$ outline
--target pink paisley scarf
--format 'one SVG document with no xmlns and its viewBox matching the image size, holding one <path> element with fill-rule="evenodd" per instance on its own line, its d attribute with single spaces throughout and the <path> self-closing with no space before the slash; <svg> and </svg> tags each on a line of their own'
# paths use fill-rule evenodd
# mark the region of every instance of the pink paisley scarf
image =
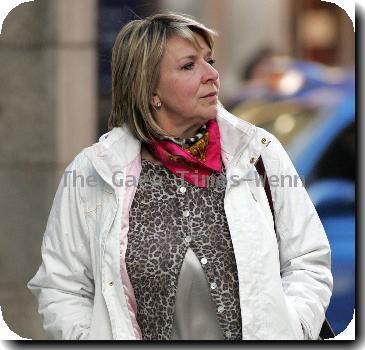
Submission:
<svg viewBox="0 0 365 350">
<path fill-rule="evenodd" d="M 184 148 L 171 141 L 154 140 L 150 145 L 150 149 L 153 153 L 170 171 L 184 180 L 198 187 L 207 187 L 209 178 L 212 172 L 216 172 L 220 173 L 222 170 L 222 166 L 220 157 L 221 153 L 219 128 L 216 119 L 207 122 L 207 127 L 203 137 L 190 147 Z"/>
</svg>

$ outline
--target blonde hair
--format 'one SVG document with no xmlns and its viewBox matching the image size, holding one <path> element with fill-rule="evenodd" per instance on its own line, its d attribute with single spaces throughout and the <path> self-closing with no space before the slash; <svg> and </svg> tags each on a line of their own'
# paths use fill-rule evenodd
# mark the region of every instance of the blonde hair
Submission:
<svg viewBox="0 0 365 350">
<path fill-rule="evenodd" d="M 141 19 L 134 20 L 125 25 L 120 31 L 113 46 L 112 57 L 112 107 L 108 123 L 108 129 L 121 126 L 127 126 L 136 138 L 143 142 L 149 142 L 152 135 L 166 135 L 166 132 L 159 127 L 154 118 L 154 107 L 151 103 L 152 96 L 158 84 L 160 71 L 160 63 L 166 48 L 167 40 L 174 35 L 189 39 L 198 49 L 199 45 L 193 33 L 200 34 L 213 52 L 213 35 L 218 35 L 215 31 L 206 27 L 190 17 L 171 12 L 157 14 Z"/>
</svg>

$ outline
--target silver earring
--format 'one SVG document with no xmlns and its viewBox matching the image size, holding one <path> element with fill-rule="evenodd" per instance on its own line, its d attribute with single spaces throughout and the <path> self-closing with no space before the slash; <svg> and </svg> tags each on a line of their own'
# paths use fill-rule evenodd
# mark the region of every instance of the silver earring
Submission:
<svg viewBox="0 0 365 350">
<path fill-rule="evenodd" d="M 162 104 L 161 103 L 160 101 L 159 101 L 156 106 L 158 108 L 160 108 Z"/>
</svg>

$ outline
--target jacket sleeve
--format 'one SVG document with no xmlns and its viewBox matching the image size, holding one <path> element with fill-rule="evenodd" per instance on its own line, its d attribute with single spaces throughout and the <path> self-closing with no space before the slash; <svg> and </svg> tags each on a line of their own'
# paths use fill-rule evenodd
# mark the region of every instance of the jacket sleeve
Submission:
<svg viewBox="0 0 365 350">
<path fill-rule="evenodd" d="M 49 216 L 43 238 L 41 250 L 42 256 L 42 263 L 36 274 L 28 283 L 28 287 L 38 299 L 39 306 L 38 311 L 43 317 L 43 326 L 48 335 L 54 339 L 70 340 L 87 339 L 93 306 L 94 286 L 91 270 L 91 264 L 88 231 L 83 204 L 81 199 L 79 181 L 77 181 L 75 187 L 72 180 L 72 172 L 78 173 L 79 155 L 67 168 L 59 184 Z"/>
<path fill-rule="evenodd" d="M 329 243 L 324 229 L 312 202 L 299 176 L 286 152 L 280 143 L 275 137 L 271 136 L 272 144 L 270 148 L 274 155 L 274 171 L 279 178 L 279 186 L 273 186 L 270 182 L 274 205 L 276 226 L 279 243 L 280 261 L 280 268 L 283 290 L 297 312 L 302 325 L 305 339 L 318 339 L 319 334 L 325 317 L 325 312 L 329 304 L 332 293 L 333 281 L 331 270 L 331 253 Z"/>
</svg>

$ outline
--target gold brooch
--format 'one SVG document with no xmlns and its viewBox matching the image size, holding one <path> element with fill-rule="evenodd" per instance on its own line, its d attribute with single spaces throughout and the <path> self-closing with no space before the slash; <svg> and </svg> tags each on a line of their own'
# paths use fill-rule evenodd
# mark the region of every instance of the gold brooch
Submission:
<svg viewBox="0 0 365 350">
<path fill-rule="evenodd" d="M 209 143 L 209 133 L 207 132 L 206 131 L 202 138 L 188 148 L 186 150 L 192 155 L 197 158 L 201 161 L 205 161 L 205 157 L 207 149 L 207 147 Z"/>
</svg>

